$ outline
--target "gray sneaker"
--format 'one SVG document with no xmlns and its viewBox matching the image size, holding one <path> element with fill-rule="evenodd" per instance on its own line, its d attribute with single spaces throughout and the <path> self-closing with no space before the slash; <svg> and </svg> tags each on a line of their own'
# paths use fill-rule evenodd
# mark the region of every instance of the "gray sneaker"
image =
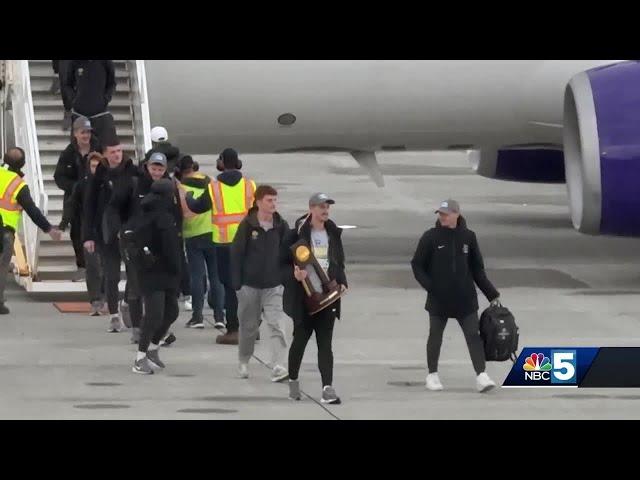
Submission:
<svg viewBox="0 0 640 480">
<path fill-rule="evenodd" d="M 298 380 L 289 380 L 289 399 L 297 401 L 301 400 L 300 388 Z"/>
<path fill-rule="evenodd" d="M 337 395 L 334 388 L 331 386 L 326 386 L 323 388 L 321 402 L 329 404 L 340 404 L 341 402 L 340 398 Z"/>
<path fill-rule="evenodd" d="M 117 314 L 116 314 L 111 316 L 109 330 L 108 328 L 108 333 L 118 333 L 124 330 L 125 326 L 122 321 L 119 315 Z"/>
<path fill-rule="evenodd" d="M 132 332 L 131 343 L 132 344 L 138 344 L 140 340 L 141 330 L 140 328 L 133 328 Z"/>
<path fill-rule="evenodd" d="M 76 272 L 75 271 L 72 277 L 72 282 L 84 282 L 86 279 L 86 269 L 84 268 L 78 268 Z"/>
<path fill-rule="evenodd" d="M 99 316 L 101 315 L 101 311 L 103 307 L 103 303 L 101 302 L 95 301 L 91 303 L 90 317 L 91 316 Z"/>
<path fill-rule="evenodd" d="M 165 368 L 165 364 L 160 360 L 158 350 L 148 350 L 147 353 L 147 359 L 151 365 L 152 368 L 155 367 L 159 369 L 163 369 Z"/>
<path fill-rule="evenodd" d="M 136 360 L 132 368 L 132 372 L 140 374 L 150 375 L 154 373 L 152 368 L 146 356 L 144 358 L 140 360 Z"/>
</svg>

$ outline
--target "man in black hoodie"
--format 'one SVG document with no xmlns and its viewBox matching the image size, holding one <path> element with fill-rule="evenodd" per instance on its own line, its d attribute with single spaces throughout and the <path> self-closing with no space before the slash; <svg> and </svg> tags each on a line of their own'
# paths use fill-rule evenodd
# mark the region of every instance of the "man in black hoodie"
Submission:
<svg viewBox="0 0 640 480">
<path fill-rule="evenodd" d="M 116 89 L 115 68 L 112 60 L 73 60 L 68 63 L 63 87 L 63 95 L 72 101 L 72 122 L 79 116 L 84 116 L 90 119 L 97 137 L 101 140 L 116 134 L 113 117 L 108 110 L 108 106 Z"/>
<path fill-rule="evenodd" d="M 53 70 L 56 75 L 53 80 L 52 84 L 50 88 L 50 92 L 55 95 L 61 93 L 64 108 L 63 127 L 62 126 L 63 131 L 68 131 L 71 126 L 71 118 L 72 100 L 67 95 L 67 91 L 62 87 L 66 82 L 66 77 L 69 64 L 72 60 L 52 60 L 52 66 Z"/>
<path fill-rule="evenodd" d="M 488 279 L 485 272 L 483 260 L 475 233 L 467 228 L 465 219 L 461 216 L 458 202 L 450 199 L 443 202 L 437 210 L 438 220 L 435 227 L 425 232 L 420 240 L 411 263 L 415 278 L 428 293 L 425 309 L 430 313 L 430 330 L 427 345 L 427 360 L 429 373 L 426 379 L 426 385 L 429 390 L 438 391 L 443 389 L 437 371 L 443 334 L 448 318 L 456 318 L 462 328 L 477 377 L 476 384 L 478 391 L 484 392 L 494 388 L 495 384 L 485 372 L 485 360 L 483 344 L 479 334 L 478 303 L 475 285 L 479 287 L 490 302 L 494 303 L 498 301 L 499 293 Z"/>
<path fill-rule="evenodd" d="M 283 303 L 284 311 L 294 322 L 293 341 L 290 348 L 288 361 L 289 375 L 289 397 L 294 400 L 301 400 L 298 375 L 306 347 L 311 335 L 315 332 L 318 349 L 318 364 L 323 385 L 321 402 L 337 404 L 342 403 L 332 386 L 333 370 L 332 337 L 335 320 L 341 316 L 340 299 L 314 315 L 310 315 L 305 307 L 305 292 L 301 282 L 308 276 L 317 291 L 323 291 L 318 274 L 309 276 L 308 272 L 299 268 L 294 262 L 290 247 L 303 238 L 312 248 L 314 256 L 329 278 L 336 281 L 345 293 L 348 287 L 345 271 L 345 258 L 341 238 L 342 231 L 329 217 L 330 206 L 336 203 L 325 193 L 316 193 L 309 199 L 309 213 L 296 221 L 295 228 L 284 243 L 281 253 L 284 287 Z"/>
<path fill-rule="evenodd" d="M 253 355 L 262 313 L 270 332 L 271 350 L 270 365 L 272 369 L 271 380 L 277 383 L 288 378 L 288 372 L 284 366 L 287 344 L 285 337 L 282 304 L 283 289 L 282 284 L 283 270 L 280 263 L 280 250 L 289 230 L 287 222 L 277 212 L 277 192 L 272 186 L 262 185 L 257 187 L 255 194 L 255 205 L 240 224 L 232 245 L 231 253 L 232 283 L 234 290 L 238 291 L 239 338 L 239 374 L 241 378 L 248 378 L 248 362 Z"/>
<path fill-rule="evenodd" d="M 116 209 L 109 208 L 112 196 L 118 196 L 122 190 L 128 191 L 132 182 L 132 177 L 138 176 L 138 170 L 134 165 L 131 159 L 123 159 L 123 150 L 119 140 L 115 137 L 109 137 L 102 142 L 102 152 L 107 161 L 97 167 L 95 175 L 90 178 L 86 189 L 82 227 L 83 231 L 84 248 L 90 253 L 98 250 L 102 259 L 105 289 L 110 316 L 110 324 L 108 332 L 113 333 L 122 331 L 125 327 L 118 312 L 119 284 L 121 273 L 121 253 L 118 237 L 121 227 L 128 219 L 130 212 L 120 212 Z"/>
<path fill-rule="evenodd" d="M 163 126 L 155 126 L 151 131 L 152 148 L 145 154 L 144 162 L 148 161 L 152 154 L 156 152 L 163 153 L 167 158 L 167 168 L 169 172 L 173 172 L 180 158 L 180 150 L 169 142 L 168 132 Z"/>
<path fill-rule="evenodd" d="M 179 229 L 174 216 L 171 212 L 175 196 L 175 186 L 170 179 L 161 179 L 153 182 L 150 193 L 141 201 L 142 217 L 142 224 L 138 224 L 136 232 L 142 236 L 139 240 L 145 245 L 137 267 L 145 306 L 145 314 L 135 362 L 131 371 L 142 374 L 152 374 L 154 369 L 161 369 L 165 367 L 158 354 L 160 343 L 179 314 L 178 301 L 181 263 Z"/>
<path fill-rule="evenodd" d="M 60 155 L 54 174 L 54 181 L 59 188 L 64 191 L 64 202 L 67 202 L 75 186 L 85 175 L 88 154 L 99 151 L 99 146 L 96 138 L 92 136 L 92 129 L 90 121 L 85 117 L 78 117 L 73 124 L 73 140 Z M 70 235 L 76 258 L 77 272 L 73 279 L 74 283 L 84 281 L 85 271 L 85 264 L 83 248 L 81 224 L 82 220 L 81 211 L 77 211 L 71 219 Z"/>
</svg>

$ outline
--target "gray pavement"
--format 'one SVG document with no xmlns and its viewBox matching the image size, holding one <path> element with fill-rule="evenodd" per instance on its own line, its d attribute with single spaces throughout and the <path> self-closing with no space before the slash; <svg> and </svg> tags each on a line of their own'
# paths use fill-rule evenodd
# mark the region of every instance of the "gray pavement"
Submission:
<svg viewBox="0 0 640 480">
<path fill-rule="evenodd" d="M 412 277 L 409 262 L 421 233 L 434 223 L 433 207 L 449 195 L 459 200 L 470 227 L 477 232 L 489 274 L 502 294 L 503 303 L 513 310 L 521 330 L 521 346 L 640 346 L 640 273 L 636 265 L 640 255 L 640 240 L 583 236 L 571 228 L 564 185 L 538 185 L 498 182 L 473 175 L 462 154 L 432 153 L 380 154 L 387 187 L 379 190 L 348 156 L 308 154 L 243 156 L 246 172 L 260 183 L 270 183 L 280 190 L 280 211 L 292 223 L 305 209 L 308 196 L 315 191 L 328 191 L 336 200 L 332 215 L 337 224 L 358 226 L 343 233 L 350 290 L 343 302 L 343 319 L 337 323 L 334 336 L 335 386 L 344 404 L 326 407 L 320 404 L 320 381 L 313 338 L 309 344 L 300 376 L 304 399 L 294 404 L 287 399 L 287 384 L 272 384 L 263 360 L 267 358 L 267 338 L 265 330 L 250 367 L 251 379 L 237 379 L 237 347 L 214 344 L 217 332 L 209 326 L 202 332 L 183 328 L 190 315 L 183 311 L 173 329 L 179 341 L 160 353 L 168 368 L 162 373 L 147 377 L 130 373 L 136 349 L 128 343 L 129 333 L 106 334 L 107 319 L 57 313 L 49 298 L 29 296 L 13 284 L 7 295 L 12 314 L 0 319 L 0 419 L 485 419 L 640 418 L 636 405 L 640 392 L 632 389 L 498 389 L 484 396 L 475 392 L 475 378 L 461 331 L 453 320 L 445 332 L 440 372 L 445 392 L 425 392 L 425 347 L 428 323 L 424 307 L 425 295 Z M 488 373 L 501 384 L 509 371 L 510 362 L 488 364 Z M 212 173 L 213 157 L 199 157 L 203 170 Z M 481 296 L 481 309 L 488 304 Z"/>
</svg>

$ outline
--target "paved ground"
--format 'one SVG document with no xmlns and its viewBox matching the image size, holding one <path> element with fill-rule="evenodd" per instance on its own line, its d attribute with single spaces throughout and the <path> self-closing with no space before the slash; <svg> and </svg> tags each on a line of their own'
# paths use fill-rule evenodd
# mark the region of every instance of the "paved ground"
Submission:
<svg viewBox="0 0 640 480">
<path fill-rule="evenodd" d="M 521 329 L 521 346 L 631 346 L 640 345 L 640 274 L 637 267 L 640 242 L 633 239 L 589 237 L 576 233 L 570 224 L 564 186 L 542 186 L 492 181 L 472 175 L 463 156 L 451 153 L 381 154 L 387 187 L 379 190 L 348 157 L 319 155 L 258 155 L 244 157 L 247 172 L 261 182 L 274 184 L 281 193 L 281 211 L 290 222 L 304 211 L 308 194 L 322 189 L 337 199 L 332 215 L 338 224 L 358 226 L 343 233 L 351 290 L 343 305 L 344 319 L 335 327 L 335 385 L 344 405 L 325 407 L 320 404 L 320 378 L 315 365 L 316 348 L 310 341 L 300 378 L 306 397 L 297 404 L 287 400 L 287 386 L 269 382 L 267 368 L 259 362 L 267 355 L 266 333 L 258 346 L 249 381 L 236 378 L 236 347 L 214 345 L 215 331 L 210 327 L 198 332 L 182 328 L 189 315 L 183 312 L 175 327 L 179 342 L 160 352 L 168 367 L 162 374 L 146 377 L 132 374 L 130 368 L 136 349 L 128 344 L 129 334 L 106 334 L 107 319 L 58 313 L 49 299 L 29 297 L 14 284 L 8 294 L 12 314 L 0 320 L 0 418 L 46 419 L 323 419 L 640 418 L 635 390 L 590 390 L 498 389 L 484 396 L 474 392 L 474 375 L 460 328 L 453 321 L 446 330 L 440 372 L 446 391 L 432 394 L 424 389 L 427 318 L 423 308 L 425 297 L 413 278 L 408 264 L 420 234 L 434 222 L 433 208 L 441 199 L 451 196 L 459 200 L 470 225 L 478 234 L 490 277 L 502 293 L 503 301 L 515 314 Z M 501 384 L 509 369 L 508 363 L 488 365 L 488 373 Z M 213 158 L 200 158 L 211 166 Z"/>
</svg>

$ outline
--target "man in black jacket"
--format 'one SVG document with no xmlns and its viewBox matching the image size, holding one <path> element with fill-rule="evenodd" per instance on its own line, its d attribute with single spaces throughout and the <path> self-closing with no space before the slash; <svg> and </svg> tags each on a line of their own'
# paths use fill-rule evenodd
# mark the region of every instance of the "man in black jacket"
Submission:
<svg viewBox="0 0 640 480">
<path fill-rule="evenodd" d="M 84 116 L 90 119 L 99 140 L 116 135 L 113 117 L 108 110 L 108 106 L 111 101 L 116 88 L 115 68 L 112 60 L 73 60 L 68 63 L 63 88 L 63 95 L 71 99 L 72 111 L 72 122 L 79 116 Z"/>
<path fill-rule="evenodd" d="M 62 126 L 63 131 L 68 131 L 71 126 L 71 121 L 72 99 L 67 96 L 67 91 L 62 87 L 66 82 L 66 77 L 69 64 L 72 60 L 52 60 L 52 66 L 55 76 L 49 91 L 55 95 L 61 93 L 64 108 L 63 127 Z"/>
<path fill-rule="evenodd" d="M 415 278 L 428 293 L 425 309 L 430 313 L 430 330 L 427 345 L 427 360 L 429 373 L 426 379 L 427 389 L 435 391 L 443 389 L 437 371 L 443 334 L 448 318 L 456 318 L 463 331 L 477 377 L 476 384 L 478 391 L 484 392 L 494 388 L 495 384 L 485 372 L 485 361 L 483 344 L 479 334 L 478 303 L 475 285 L 479 287 L 488 300 L 493 303 L 498 302 L 499 293 L 488 279 L 485 272 L 483 260 L 475 233 L 467 228 L 465 219 L 461 216 L 458 202 L 450 199 L 443 202 L 437 210 L 438 220 L 435 227 L 425 232 L 420 240 L 411 263 Z"/>
<path fill-rule="evenodd" d="M 181 156 L 180 154 L 180 150 L 169 142 L 168 132 L 163 126 L 155 126 L 151 131 L 152 148 L 145 154 L 144 162 L 148 161 L 152 154 L 156 152 L 163 153 L 167 158 L 167 168 L 169 172 L 173 172 L 175 169 L 178 161 Z"/>
<path fill-rule="evenodd" d="M 277 192 L 272 186 L 262 185 L 257 187 L 255 194 L 255 206 L 249 210 L 247 215 L 240 224 L 231 248 L 231 263 L 232 285 L 238 296 L 239 340 L 239 374 L 241 378 L 248 378 L 248 363 L 254 352 L 262 311 L 270 333 L 271 351 L 272 382 L 279 382 L 288 378 L 288 372 L 284 366 L 287 344 L 285 337 L 282 304 L 282 268 L 280 264 L 280 249 L 289 229 L 287 223 L 277 212 Z"/>
<path fill-rule="evenodd" d="M 92 137 L 92 130 L 90 121 L 85 117 L 78 117 L 73 124 L 73 140 L 60 155 L 54 174 L 54 179 L 57 186 L 64 191 L 64 203 L 68 201 L 77 182 L 85 176 L 85 171 L 88 155 L 99 150 L 97 140 Z M 70 235 L 76 258 L 77 272 L 73 279 L 74 282 L 84 281 L 85 271 L 81 224 L 82 220 L 81 210 L 71 218 L 71 224 Z"/>
<path fill-rule="evenodd" d="M 97 167 L 104 159 L 100 153 L 96 152 L 91 152 L 87 159 L 89 169 L 84 169 L 85 173 L 84 177 L 75 183 L 71 195 L 64 202 L 63 217 L 60 224 L 60 228 L 63 232 L 69 224 L 77 217 L 82 217 L 85 194 L 90 177 L 94 175 Z M 103 286 L 100 257 L 97 251 L 90 253 L 82 247 L 86 269 L 86 283 L 91 305 L 90 316 L 99 316 L 102 310 L 104 304 L 103 293 Z"/>
<path fill-rule="evenodd" d="M 136 358 L 132 371 L 141 374 L 152 374 L 154 369 L 161 369 L 165 367 L 158 354 L 160 343 L 179 314 L 178 297 L 181 264 L 179 230 L 171 210 L 175 195 L 175 186 L 170 179 L 162 179 L 153 182 L 150 193 L 144 197 L 141 203 L 143 224 L 138 225 L 138 232 L 144 245 L 137 270 L 140 276 L 140 281 L 145 307 L 145 315 Z"/>
<path fill-rule="evenodd" d="M 131 159 L 123 159 L 122 146 L 116 136 L 106 139 L 102 145 L 102 152 L 106 161 L 97 167 L 95 175 L 89 180 L 84 201 L 84 209 L 82 226 L 83 232 L 84 247 L 90 253 L 98 250 L 102 258 L 106 296 L 110 315 L 110 325 L 108 331 L 113 333 L 122 331 L 125 327 L 118 312 L 119 283 L 121 274 L 121 254 L 118 236 L 121 227 L 128 219 L 130 212 L 121 212 L 109 207 L 112 197 L 120 195 L 120 191 L 131 188 L 132 178 L 138 175 L 138 170 L 134 165 Z"/>
<path fill-rule="evenodd" d="M 335 280 L 345 292 L 348 286 L 345 271 L 345 258 L 341 238 L 342 230 L 329 219 L 330 206 L 336 202 L 326 194 L 318 192 L 309 199 L 309 213 L 296 221 L 295 228 L 284 243 L 281 253 L 284 288 L 283 303 L 284 311 L 294 322 L 293 341 L 290 348 L 288 358 L 290 399 L 300 400 L 300 390 L 298 378 L 299 371 L 306 347 L 311 336 L 315 331 L 318 350 L 318 365 L 321 375 L 323 388 L 321 402 L 339 404 L 340 400 L 332 386 L 333 370 L 332 335 L 335 319 L 340 317 L 340 300 L 311 316 L 305 308 L 305 292 L 301 282 L 308 276 L 307 270 L 301 270 L 294 262 L 290 247 L 302 238 L 312 247 L 313 253 L 321 267 L 325 270 L 330 280 Z M 317 291 L 322 291 L 320 281 L 317 275 L 313 275 L 309 278 Z"/>
</svg>

